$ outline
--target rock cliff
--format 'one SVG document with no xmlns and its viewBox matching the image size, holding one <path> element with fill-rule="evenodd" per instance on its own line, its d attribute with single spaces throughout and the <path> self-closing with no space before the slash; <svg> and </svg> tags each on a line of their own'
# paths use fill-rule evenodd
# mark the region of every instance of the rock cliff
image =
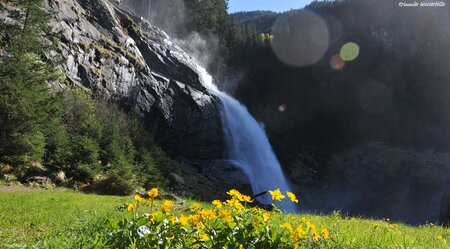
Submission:
<svg viewBox="0 0 450 249">
<path fill-rule="evenodd" d="M 72 85 L 91 88 L 96 97 L 115 101 L 127 108 L 137 110 L 142 116 L 148 129 L 169 154 L 178 159 L 208 160 L 222 158 L 224 147 L 220 117 L 216 105 L 216 98 L 201 85 L 195 61 L 171 41 L 167 34 L 142 18 L 133 15 L 117 5 L 117 1 L 99 0 L 48 0 L 48 8 L 54 12 L 52 23 L 54 29 L 62 34 L 57 54 L 61 56 L 64 63 L 62 67 Z"/>
</svg>

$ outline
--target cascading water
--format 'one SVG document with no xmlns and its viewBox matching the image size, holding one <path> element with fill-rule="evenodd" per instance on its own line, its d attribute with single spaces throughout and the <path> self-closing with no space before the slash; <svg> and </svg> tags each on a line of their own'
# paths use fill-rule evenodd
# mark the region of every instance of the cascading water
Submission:
<svg viewBox="0 0 450 249">
<path fill-rule="evenodd" d="M 218 90 L 216 86 L 212 83 L 212 77 L 201 67 L 197 66 L 203 85 L 220 99 L 220 112 L 228 153 L 228 159 L 232 161 L 235 165 L 240 168 L 249 179 L 253 192 L 256 194 L 269 190 L 273 190 L 279 188 L 283 192 L 290 191 L 287 181 L 283 173 L 280 165 L 272 149 L 264 130 L 252 116 L 245 107 L 236 100 L 225 93 Z M 281 207 L 284 211 L 297 211 L 297 207 L 293 204 L 289 202 L 285 202 Z M 270 195 L 267 194 L 257 198 L 259 201 L 265 204 L 271 203 Z"/>
</svg>

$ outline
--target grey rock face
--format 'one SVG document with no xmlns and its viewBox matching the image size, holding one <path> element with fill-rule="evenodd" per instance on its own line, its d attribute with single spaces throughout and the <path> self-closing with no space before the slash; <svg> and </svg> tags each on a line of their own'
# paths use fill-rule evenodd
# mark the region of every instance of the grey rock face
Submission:
<svg viewBox="0 0 450 249">
<path fill-rule="evenodd" d="M 252 193 L 251 185 L 248 178 L 244 173 L 236 164 L 234 161 L 221 159 L 222 160 L 215 160 L 210 162 L 204 169 L 202 173 L 208 176 L 214 177 L 214 178 L 227 183 L 235 187 L 248 193 Z M 257 194 L 259 193 L 254 193 Z"/>
<path fill-rule="evenodd" d="M 216 105 L 216 98 L 201 85 L 195 62 L 183 51 L 171 42 L 170 38 L 162 31 L 144 20 L 129 13 L 113 4 L 114 1 L 100 0 L 48 0 L 48 8 L 55 12 L 52 25 L 63 34 L 57 53 L 62 56 L 65 63 L 62 68 L 73 85 L 90 88 L 97 97 L 112 100 L 122 104 L 126 107 L 139 110 L 152 134 L 173 157 L 206 160 L 221 158 L 224 150 L 223 139 L 220 117 Z"/>
</svg>

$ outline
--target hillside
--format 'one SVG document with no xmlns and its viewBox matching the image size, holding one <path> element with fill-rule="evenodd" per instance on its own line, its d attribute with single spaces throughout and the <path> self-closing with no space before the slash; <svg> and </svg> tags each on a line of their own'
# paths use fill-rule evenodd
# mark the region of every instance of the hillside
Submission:
<svg viewBox="0 0 450 249">
<path fill-rule="evenodd" d="M 257 32 L 264 33 L 270 33 L 272 27 L 276 19 L 279 15 L 278 13 L 269 11 L 248 11 L 246 12 L 237 12 L 230 15 L 230 17 L 235 19 L 237 21 L 242 25 L 251 27 L 255 27 Z"/>
</svg>

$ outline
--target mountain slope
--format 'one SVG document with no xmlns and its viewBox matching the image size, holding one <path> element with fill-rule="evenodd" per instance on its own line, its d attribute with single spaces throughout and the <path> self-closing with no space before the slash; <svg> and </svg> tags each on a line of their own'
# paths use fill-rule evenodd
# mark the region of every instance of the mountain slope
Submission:
<svg viewBox="0 0 450 249">
<path fill-rule="evenodd" d="M 243 12 L 238 12 L 231 14 L 231 17 L 236 19 L 240 24 L 247 26 L 255 27 L 257 32 L 268 33 L 270 33 L 270 31 L 276 19 L 280 14 L 270 11 L 245 11 Z"/>
<path fill-rule="evenodd" d="M 124 107 L 138 110 L 146 121 L 146 125 L 156 139 L 170 154 L 179 158 L 198 159 L 221 158 L 223 149 L 222 131 L 214 96 L 210 95 L 201 84 L 194 60 L 172 43 L 167 35 L 141 18 L 135 17 L 106 0 L 69 0 L 67 1 L 48 1 L 48 8 L 54 11 L 53 27 L 58 31 L 62 31 L 61 43 L 56 53 L 62 56 L 65 63 L 62 68 L 72 85 L 91 88 L 96 96 L 122 103 Z"/>
</svg>

